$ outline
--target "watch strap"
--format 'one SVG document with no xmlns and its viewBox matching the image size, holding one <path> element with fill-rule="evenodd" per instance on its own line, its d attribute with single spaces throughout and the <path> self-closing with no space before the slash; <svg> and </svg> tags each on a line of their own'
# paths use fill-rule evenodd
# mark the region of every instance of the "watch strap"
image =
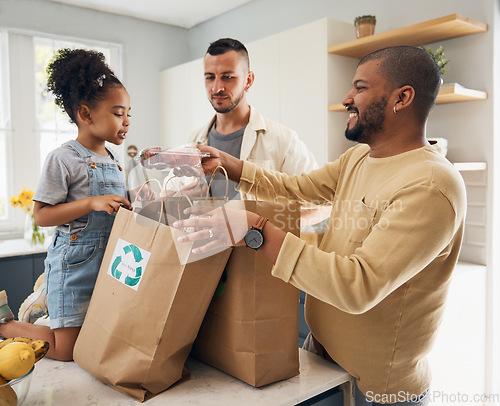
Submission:
<svg viewBox="0 0 500 406">
<path fill-rule="evenodd" d="M 253 228 L 257 230 L 262 231 L 264 227 L 268 220 L 267 218 L 260 216 L 256 222 L 252 227 Z"/>
</svg>

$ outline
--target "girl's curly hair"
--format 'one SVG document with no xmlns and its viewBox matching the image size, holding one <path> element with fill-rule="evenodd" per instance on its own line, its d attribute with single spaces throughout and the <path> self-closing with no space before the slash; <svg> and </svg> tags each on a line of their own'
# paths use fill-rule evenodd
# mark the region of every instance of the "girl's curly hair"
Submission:
<svg viewBox="0 0 500 406">
<path fill-rule="evenodd" d="M 68 114 L 72 122 L 76 124 L 76 118 L 79 107 L 83 104 L 87 104 L 92 107 L 105 97 L 107 90 L 112 87 L 123 87 L 123 85 L 105 62 L 105 58 L 102 53 L 94 50 L 76 49 L 59 49 L 56 54 L 47 67 L 47 90 L 55 95 L 55 103 Z"/>
</svg>

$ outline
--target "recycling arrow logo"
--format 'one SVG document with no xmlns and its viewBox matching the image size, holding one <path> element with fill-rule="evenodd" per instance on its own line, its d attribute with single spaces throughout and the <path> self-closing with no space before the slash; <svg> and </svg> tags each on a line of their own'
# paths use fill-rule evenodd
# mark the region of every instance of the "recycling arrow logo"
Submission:
<svg viewBox="0 0 500 406">
<path fill-rule="evenodd" d="M 119 239 L 115 248 L 108 272 L 111 276 L 125 285 L 137 290 L 144 273 L 150 254 L 151 253 L 121 239 Z"/>
</svg>

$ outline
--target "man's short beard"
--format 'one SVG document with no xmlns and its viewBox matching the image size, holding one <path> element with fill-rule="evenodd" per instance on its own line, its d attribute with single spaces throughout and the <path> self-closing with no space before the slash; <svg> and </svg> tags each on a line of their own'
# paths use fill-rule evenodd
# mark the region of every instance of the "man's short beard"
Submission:
<svg viewBox="0 0 500 406">
<path fill-rule="evenodd" d="M 243 90 L 242 92 L 238 98 L 231 103 L 228 107 L 224 108 L 219 107 L 215 105 L 214 104 L 210 98 L 210 101 L 214 109 L 217 113 L 221 113 L 224 114 L 229 112 L 236 108 L 244 96 L 245 92 Z"/>
<path fill-rule="evenodd" d="M 348 124 L 345 132 L 345 136 L 348 140 L 361 143 L 368 143 L 372 135 L 382 131 L 385 118 L 384 111 L 387 105 L 387 96 L 382 96 L 380 100 L 376 102 L 374 102 L 367 106 L 362 116 L 358 116 L 358 121 L 354 127 L 350 130 Z"/>
</svg>

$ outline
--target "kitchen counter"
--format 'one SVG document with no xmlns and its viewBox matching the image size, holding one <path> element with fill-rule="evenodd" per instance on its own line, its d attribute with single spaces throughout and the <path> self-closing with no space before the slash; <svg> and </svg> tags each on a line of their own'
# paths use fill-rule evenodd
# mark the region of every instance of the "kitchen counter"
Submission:
<svg viewBox="0 0 500 406">
<path fill-rule="evenodd" d="M 190 378 L 177 383 L 167 390 L 144 403 L 149 406 L 163 405 L 188 406 L 186 405 L 219 406 L 230 405 L 247 406 L 287 406 L 296 404 L 341 385 L 345 388 L 344 395 L 344 405 L 352 404 L 351 393 L 351 376 L 338 366 L 325 360 L 313 353 L 299 349 L 300 375 L 295 377 L 259 388 L 255 388 L 202 362 L 188 357 L 187 364 L 190 371 Z M 62 362 L 44 358 L 36 366 L 25 406 L 137 406 L 139 402 L 107 386 L 96 379 L 74 362 Z"/>
<path fill-rule="evenodd" d="M 29 255 L 42 253 L 46 253 L 51 240 L 51 236 L 46 236 L 45 244 L 43 245 L 39 244 L 32 247 L 26 240 L 22 239 L 14 239 L 0 240 L 0 258 L 13 257 L 25 255 Z"/>
</svg>

